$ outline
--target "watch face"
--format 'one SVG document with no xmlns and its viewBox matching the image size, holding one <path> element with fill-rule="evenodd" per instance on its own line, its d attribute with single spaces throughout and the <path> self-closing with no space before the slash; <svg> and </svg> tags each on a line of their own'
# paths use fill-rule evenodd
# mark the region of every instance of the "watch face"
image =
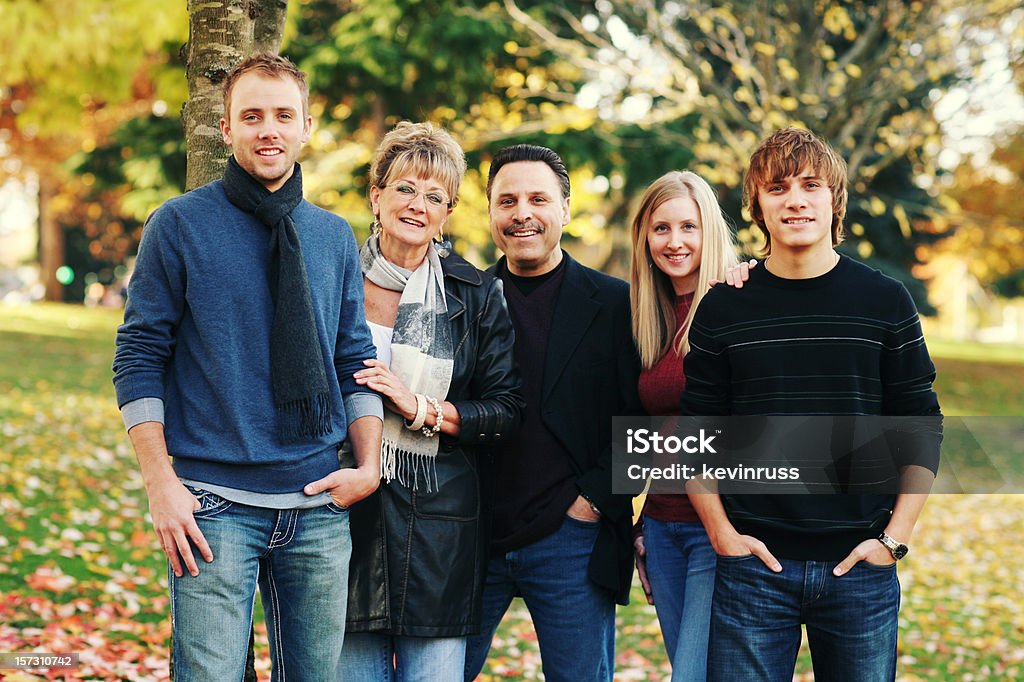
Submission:
<svg viewBox="0 0 1024 682">
<path fill-rule="evenodd" d="M 897 561 L 905 557 L 909 550 L 908 546 L 898 542 L 883 532 L 878 538 L 878 539 L 890 552 Z"/>
</svg>

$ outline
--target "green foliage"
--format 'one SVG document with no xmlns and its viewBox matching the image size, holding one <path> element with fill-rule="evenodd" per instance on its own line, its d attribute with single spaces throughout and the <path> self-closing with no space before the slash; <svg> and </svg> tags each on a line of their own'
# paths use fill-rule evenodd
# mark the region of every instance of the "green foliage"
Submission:
<svg viewBox="0 0 1024 682">
<path fill-rule="evenodd" d="M 292 0 L 284 51 L 310 73 L 316 130 L 302 160 L 310 200 L 349 218 L 361 236 L 370 220 L 364 185 L 372 148 L 399 119 L 430 120 L 449 128 L 466 150 L 469 166 L 461 203 L 447 227 L 457 247 L 480 264 L 493 260 L 482 188 L 490 156 L 505 144 L 528 141 L 556 148 L 574 172 L 574 219 L 567 236 L 587 262 L 622 275 L 629 261 L 627 230 L 635 200 L 649 182 L 670 169 L 691 168 L 714 184 L 747 252 L 755 252 L 758 241 L 741 209 L 739 184 L 748 155 L 765 133 L 785 124 L 807 125 L 833 142 L 851 162 L 851 195 L 846 252 L 907 283 L 922 311 L 932 310 L 912 270 L 933 235 L 923 230 L 938 212 L 933 194 L 922 190 L 916 178 L 936 173 L 928 152 L 938 146 L 939 130 L 929 111 L 936 97 L 953 83 L 973 76 L 978 51 L 999 21 L 985 13 L 1009 11 L 1015 2 L 990 0 L 967 9 L 949 1 L 920 3 L 803 0 L 789 3 L 707 2 L 498 2 L 494 0 Z M 178 134 L 173 116 L 157 117 L 148 117 L 112 136 L 98 138 L 90 159 L 76 166 L 119 203 L 110 213 L 137 221 L 178 187 L 168 146 Z M 183 75 L 164 54 L 156 83 Z M 125 154 L 123 171 L 116 169 L 118 154 Z"/>
<path fill-rule="evenodd" d="M 131 119 L 116 129 L 107 141 L 89 153 L 79 154 L 71 160 L 73 172 L 80 175 L 89 174 L 95 178 L 93 186 L 96 191 L 112 190 L 121 187 L 130 188 L 121 199 L 120 207 L 125 215 L 141 222 L 160 204 L 183 191 L 185 182 L 185 145 L 179 118 L 151 115 Z"/>
<path fill-rule="evenodd" d="M 95 105 L 121 102 L 134 97 L 135 79 L 148 54 L 159 53 L 169 37 L 186 33 L 186 14 L 181 7 L 172 3 L 141 4 L 132 0 L 77 0 L 72 3 L 55 0 L 6 0 L 2 7 L 3 19 L 0 23 L 0 42 L 5 46 L 0 58 L 0 87 L 28 86 L 29 94 L 18 107 L 19 127 L 40 136 L 65 135 L 80 126 L 82 113 Z"/>
<path fill-rule="evenodd" d="M 850 222 L 859 225 L 846 250 L 906 282 L 914 279 L 909 272 L 918 259 L 918 246 L 929 239 L 919 227 L 936 202 L 915 183 L 916 176 L 935 172 L 925 149 L 940 145 L 939 128 L 930 111 L 935 98 L 952 85 L 975 76 L 983 60 L 984 48 L 999 31 L 1003 15 L 1016 3 L 994 0 L 970 6 L 945 1 L 922 3 L 803 0 L 785 3 L 644 1 L 610 0 L 582 3 L 571 15 L 540 7 L 513 9 L 513 15 L 543 44 L 586 73 L 586 94 L 607 122 L 640 122 L 655 141 L 667 122 L 693 117 L 687 131 L 696 171 L 722 190 L 728 214 L 740 218 L 739 184 L 749 155 L 764 136 L 786 124 L 810 128 L 833 144 L 849 162 L 852 200 Z M 749 250 L 758 246 L 754 233 L 741 223 L 739 237 Z M 930 310 L 921 285 L 911 287 L 921 310 Z"/>
</svg>

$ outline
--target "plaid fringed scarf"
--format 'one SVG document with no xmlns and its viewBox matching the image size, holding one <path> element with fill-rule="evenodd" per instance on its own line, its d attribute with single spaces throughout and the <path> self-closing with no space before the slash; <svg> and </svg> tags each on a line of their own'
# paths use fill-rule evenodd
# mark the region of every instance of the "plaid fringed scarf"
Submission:
<svg viewBox="0 0 1024 682">
<path fill-rule="evenodd" d="M 402 292 L 392 338 L 390 370 L 413 392 L 428 395 L 442 402 L 447 395 L 452 380 L 454 351 L 444 292 L 443 273 L 437 250 L 432 246 L 428 249 L 426 258 L 415 271 L 406 270 L 387 261 L 380 252 L 378 236 L 374 233 L 360 250 L 362 270 L 367 279 L 385 289 Z M 382 450 L 382 476 L 389 482 L 397 478 L 400 483 L 415 490 L 422 471 L 428 492 L 437 488 L 436 473 L 436 457 L 440 440 L 406 428 L 402 416 L 390 411 L 385 411 Z"/>
</svg>

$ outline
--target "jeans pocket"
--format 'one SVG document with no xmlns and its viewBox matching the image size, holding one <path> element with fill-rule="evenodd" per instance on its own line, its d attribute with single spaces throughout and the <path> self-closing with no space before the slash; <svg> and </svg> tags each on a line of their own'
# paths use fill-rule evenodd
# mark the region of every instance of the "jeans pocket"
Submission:
<svg viewBox="0 0 1024 682">
<path fill-rule="evenodd" d="M 894 570 L 897 562 L 894 561 L 888 564 L 876 564 L 865 560 L 859 561 L 857 565 L 861 565 L 866 568 L 877 571 L 885 572 Z"/>
<path fill-rule="evenodd" d="M 565 518 L 572 523 L 585 528 L 594 528 L 598 527 L 601 519 L 591 520 L 580 519 L 571 515 L 566 512 Z"/>
<path fill-rule="evenodd" d="M 217 515 L 230 508 L 232 504 L 230 501 L 216 494 L 197 487 L 187 486 L 188 490 L 196 497 L 200 504 L 200 508 L 192 513 L 195 518 L 208 518 Z"/>
<path fill-rule="evenodd" d="M 716 555 L 718 561 L 731 562 L 736 562 L 748 560 L 752 558 L 756 558 L 753 553 L 747 553 L 747 554 L 732 556 L 720 555 Z"/>
<path fill-rule="evenodd" d="M 333 501 L 326 503 L 325 507 L 330 511 L 336 514 L 349 514 L 349 507 L 337 504 Z"/>
</svg>

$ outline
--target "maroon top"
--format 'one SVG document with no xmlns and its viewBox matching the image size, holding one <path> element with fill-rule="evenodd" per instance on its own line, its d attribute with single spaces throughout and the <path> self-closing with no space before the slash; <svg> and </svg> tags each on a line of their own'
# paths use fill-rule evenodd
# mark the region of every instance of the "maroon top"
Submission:
<svg viewBox="0 0 1024 682">
<path fill-rule="evenodd" d="M 646 413 L 651 416 L 678 415 L 680 408 L 680 397 L 685 387 L 685 376 L 683 372 L 683 358 L 671 349 L 654 366 L 641 372 L 638 382 L 639 397 Z M 700 520 L 686 494 L 648 494 L 641 514 L 665 522 L 675 522 L 679 521 L 692 522 Z M 676 316 L 679 326 L 685 321 L 694 297 L 693 293 L 676 296 Z"/>
</svg>

